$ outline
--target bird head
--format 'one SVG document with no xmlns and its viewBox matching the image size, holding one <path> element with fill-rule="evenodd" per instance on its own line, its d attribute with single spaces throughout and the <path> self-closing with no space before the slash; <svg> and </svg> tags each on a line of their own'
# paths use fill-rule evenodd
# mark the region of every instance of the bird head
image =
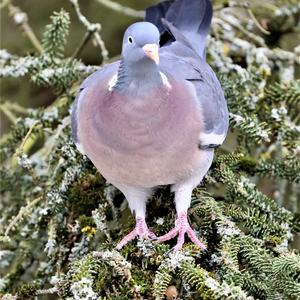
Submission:
<svg viewBox="0 0 300 300">
<path fill-rule="evenodd" d="M 158 28 L 150 22 L 138 22 L 131 25 L 126 31 L 124 35 L 122 49 L 122 59 L 127 62 L 133 63 L 142 62 L 140 61 L 154 63 L 159 64 L 159 53 L 158 55 L 160 34 Z"/>
</svg>

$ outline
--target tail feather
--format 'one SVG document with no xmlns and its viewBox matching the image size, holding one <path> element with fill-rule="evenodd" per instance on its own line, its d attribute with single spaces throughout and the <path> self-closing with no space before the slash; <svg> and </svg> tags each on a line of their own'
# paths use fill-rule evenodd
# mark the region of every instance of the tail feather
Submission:
<svg viewBox="0 0 300 300">
<path fill-rule="evenodd" d="M 185 38 L 189 43 L 189 44 L 201 57 L 205 57 L 206 38 L 210 29 L 213 11 L 210 0 L 168 0 L 146 10 L 146 20 L 155 24 L 159 29 L 166 43 L 171 42 L 174 38 L 175 34 L 169 33 L 170 29 L 165 27 L 162 21 L 162 18 L 166 19 L 167 23 L 171 23 Z"/>
<path fill-rule="evenodd" d="M 145 20 L 152 23 L 156 25 L 162 35 L 164 33 L 165 29 L 162 23 L 161 19 L 164 18 L 165 18 L 166 14 L 170 7 L 174 2 L 174 0 L 169 0 L 147 8 L 146 11 L 146 15 Z"/>
</svg>

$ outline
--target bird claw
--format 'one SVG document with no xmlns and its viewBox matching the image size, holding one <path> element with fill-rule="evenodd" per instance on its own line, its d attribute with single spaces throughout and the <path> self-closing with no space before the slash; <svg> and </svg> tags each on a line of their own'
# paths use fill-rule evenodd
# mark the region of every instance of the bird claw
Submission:
<svg viewBox="0 0 300 300">
<path fill-rule="evenodd" d="M 151 230 L 150 233 L 153 234 L 153 236 L 149 236 L 150 240 L 153 241 L 157 241 L 158 239 L 158 238 Z"/>
<path fill-rule="evenodd" d="M 188 222 L 187 215 L 186 213 L 179 213 L 175 223 L 175 227 L 172 229 L 166 234 L 160 237 L 158 237 L 158 242 L 163 242 L 171 239 L 178 235 L 178 239 L 177 243 L 174 248 L 174 250 L 180 250 L 182 247 L 184 243 L 184 236 L 186 232 L 187 234 L 193 243 L 203 250 L 206 250 L 206 246 L 198 239 L 194 231 L 191 227 Z"/>
<path fill-rule="evenodd" d="M 135 228 L 120 241 L 116 246 L 117 250 L 119 250 L 124 247 L 127 243 L 131 241 L 135 238 L 138 237 L 146 239 L 155 240 L 157 239 L 157 237 L 148 227 L 146 223 L 144 218 L 138 217 L 136 219 L 136 224 Z"/>
</svg>

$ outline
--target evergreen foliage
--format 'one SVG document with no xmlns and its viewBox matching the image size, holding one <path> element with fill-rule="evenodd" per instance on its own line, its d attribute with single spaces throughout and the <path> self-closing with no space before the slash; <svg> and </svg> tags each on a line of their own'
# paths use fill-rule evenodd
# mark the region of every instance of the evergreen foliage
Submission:
<svg viewBox="0 0 300 300">
<path fill-rule="evenodd" d="M 0 140 L 1 175 L 0 228 L 0 296 L 4 299 L 40 299 L 41 295 L 54 294 L 54 299 L 120 300 L 125 299 L 170 299 L 165 290 L 171 285 L 176 287 L 181 299 L 300 299 L 300 252 L 293 242 L 300 230 L 299 206 L 300 190 L 300 82 L 297 78 L 300 61 L 298 48 L 293 52 L 267 46 L 269 36 L 260 35 L 253 19 L 237 17 L 234 10 L 238 3 L 224 1 L 215 16 L 207 51 L 208 60 L 219 76 L 229 105 L 231 130 L 228 138 L 234 145 L 227 143 L 216 152 L 214 163 L 202 186 L 195 190 L 189 215 L 191 223 L 209 249 L 204 253 L 188 242 L 180 252 L 171 251 L 174 241 L 163 244 L 147 241 L 134 241 L 119 252 L 114 249 L 117 242 L 135 224 L 121 194 L 104 180 L 87 158 L 78 153 L 71 139 L 69 110 L 82 80 L 98 67 L 85 65 L 74 58 L 65 58 L 64 51 L 71 22 L 67 11 L 55 12 L 43 35 L 43 53 L 18 58 L 3 49 L 0 53 L 0 77 L 27 77 L 35 84 L 49 88 L 56 92 L 57 98 L 47 109 L 28 109 L 17 118 L 9 134 Z M 161 188 L 148 204 L 148 223 L 157 234 L 166 233 L 173 225 L 175 212 L 171 194 L 168 188 Z M 293 30 L 299 22 L 299 1 L 277 0 L 268 14 L 267 24 L 271 35 L 283 34 L 280 28 Z M 1 101 L 0 106 L 4 112 L 18 115 L 19 111 Z"/>
</svg>

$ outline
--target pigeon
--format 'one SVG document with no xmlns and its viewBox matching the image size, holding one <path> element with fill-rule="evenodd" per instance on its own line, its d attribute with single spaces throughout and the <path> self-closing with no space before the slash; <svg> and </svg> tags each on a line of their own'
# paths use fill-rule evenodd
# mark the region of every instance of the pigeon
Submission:
<svg viewBox="0 0 300 300">
<path fill-rule="evenodd" d="M 212 16 L 212 3 L 208 0 L 169 0 L 148 8 L 144 21 L 135 23 L 128 27 L 124 34 L 120 60 L 105 66 L 88 77 L 82 84 L 73 106 L 71 119 L 73 139 L 79 151 L 87 156 L 106 180 L 120 190 L 126 198 L 136 221 L 135 228 L 116 245 L 120 249 L 135 238 L 154 239 L 163 242 L 178 236 L 175 250 L 180 250 L 185 242 L 185 233 L 200 249 L 206 249 L 206 245 L 200 241 L 189 223 L 187 213 L 191 203 L 192 190 L 200 183 L 212 164 L 215 148 L 221 145 L 225 139 L 228 128 L 228 109 L 221 86 L 213 70 L 206 62 L 206 41 L 210 28 Z M 149 229 L 145 221 L 147 201 L 159 187 L 169 185 L 175 196 L 176 216 L 175 227 L 159 238 Z"/>
</svg>

